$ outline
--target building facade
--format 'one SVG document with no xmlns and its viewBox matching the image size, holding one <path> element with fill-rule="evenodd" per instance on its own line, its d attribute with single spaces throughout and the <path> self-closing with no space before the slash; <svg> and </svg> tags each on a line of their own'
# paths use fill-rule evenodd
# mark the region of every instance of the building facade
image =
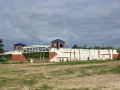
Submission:
<svg viewBox="0 0 120 90">
<path fill-rule="evenodd" d="M 50 54 L 49 53 L 49 58 L 50 62 L 57 62 L 66 61 L 70 61 L 85 60 L 114 60 L 118 58 L 119 57 L 119 53 L 118 55 L 117 50 L 109 49 L 99 50 L 101 49 L 71 49 L 65 48 L 65 42 L 62 40 L 58 39 L 53 41 L 52 40 Z M 59 44 L 55 45 L 55 47 L 53 47 L 53 42 L 56 41 L 54 42 Z M 63 47 L 60 47 L 61 42 L 62 43 L 64 43 Z"/>
<path fill-rule="evenodd" d="M 40 45 L 26 46 L 25 44 L 21 43 L 15 44 L 14 47 L 14 52 L 12 54 L 12 61 L 28 61 L 27 57 L 27 53 L 31 53 L 44 52 L 42 53 L 46 52 L 49 52 L 49 62 L 54 62 L 69 61 L 87 60 L 114 60 L 118 59 L 119 55 L 117 52 L 117 50 L 109 49 L 99 50 L 101 49 L 73 49 L 65 48 L 65 41 L 59 39 L 55 39 L 57 40 L 53 40 L 51 43 L 51 46 Z"/>
<path fill-rule="evenodd" d="M 59 50 L 55 48 L 52 48 L 50 52 L 50 62 L 55 62 L 68 61 L 72 61 L 87 60 L 116 60 L 118 58 L 119 54 L 118 55 L 117 50 L 111 50 L 113 49 L 106 50 L 92 49 L 59 49 Z"/>
</svg>

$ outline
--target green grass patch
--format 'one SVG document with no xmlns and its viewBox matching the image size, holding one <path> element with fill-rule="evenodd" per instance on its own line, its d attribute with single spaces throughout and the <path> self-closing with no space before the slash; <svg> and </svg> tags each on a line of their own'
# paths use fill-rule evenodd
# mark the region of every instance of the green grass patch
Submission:
<svg viewBox="0 0 120 90">
<path fill-rule="evenodd" d="M 66 75 L 73 74 L 74 72 L 74 70 L 70 69 L 65 69 L 67 70 L 63 70 L 53 71 L 51 72 L 53 76 Z"/>
<path fill-rule="evenodd" d="M 14 86 L 18 85 L 18 83 L 20 80 L 16 78 L 12 78 L 0 77 L 0 87 L 6 86 L 7 87 Z"/>
<path fill-rule="evenodd" d="M 73 88 L 71 89 L 62 89 L 65 90 L 91 90 L 88 88 Z"/>
<path fill-rule="evenodd" d="M 74 72 L 74 70 L 70 69 L 66 69 L 65 72 L 67 74 L 73 74 Z"/>
<path fill-rule="evenodd" d="M 43 86 L 36 89 L 34 90 L 50 90 L 54 88 L 52 87 L 51 87 L 46 84 L 43 85 Z"/>
<path fill-rule="evenodd" d="M 22 86 L 27 85 L 28 86 L 32 86 L 37 83 L 37 80 L 36 79 L 32 79 L 20 78 L 8 78 L 2 77 L 2 80 L 0 77 L 0 87 L 5 87 L 3 86 L 7 87 L 11 87 Z"/>
<path fill-rule="evenodd" d="M 33 85 L 38 83 L 39 82 L 35 79 L 33 78 L 28 80 L 26 79 L 22 79 L 21 82 L 22 85 L 33 86 Z"/>
<path fill-rule="evenodd" d="M 45 79 L 45 78 L 44 74 L 40 73 L 36 73 L 38 74 L 31 74 L 27 75 L 23 76 L 25 75 L 21 76 L 20 74 L 20 76 L 15 78 L 7 77 L 0 77 L 0 87 L 5 87 L 3 86 L 10 87 L 23 86 L 25 85 L 30 87 L 38 83 L 38 81 Z"/>
<path fill-rule="evenodd" d="M 117 67 L 110 70 L 110 72 L 117 74 L 120 74 L 120 65 L 117 65 Z"/>
<path fill-rule="evenodd" d="M 45 79 L 46 78 L 44 74 L 42 73 L 37 73 L 35 74 L 30 74 L 25 76 L 25 78 L 32 79 L 32 78 L 37 79 Z"/>
<path fill-rule="evenodd" d="M 23 72 L 23 73 L 27 71 L 28 70 L 13 70 L 9 72 L 16 73 L 18 73 L 21 72 L 19 73 Z"/>
<path fill-rule="evenodd" d="M 96 74 L 100 74 L 98 75 L 103 74 L 108 74 L 110 72 L 105 70 L 101 70 Z"/>
<path fill-rule="evenodd" d="M 30 65 L 30 67 L 34 67 L 47 66 L 53 66 L 66 65 L 71 65 L 84 64 L 88 64 L 101 63 L 114 62 L 119 60 L 110 60 L 104 61 L 106 60 L 102 61 L 78 61 L 64 62 L 60 62 L 54 63 L 43 65 Z"/>
<path fill-rule="evenodd" d="M 91 69 L 95 69 L 104 68 L 108 67 L 108 65 L 94 65 L 94 66 L 82 67 L 79 68 Z"/>
<path fill-rule="evenodd" d="M 21 74 L 27 72 L 27 70 L 12 70 L 6 69 L 4 70 L 0 70 L 0 74 L 3 74 L 12 75 L 10 74 L 14 75 Z"/>
<path fill-rule="evenodd" d="M 31 74 L 24 76 L 25 77 L 21 79 L 21 84 L 23 85 L 32 86 L 38 83 L 38 81 L 46 78 L 43 73 L 38 73 L 34 74 Z"/>
<path fill-rule="evenodd" d="M 19 64 L 30 63 L 29 61 L 24 62 L 20 61 L 22 62 L 17 61 L 13 62 L 14 61 L 8 61 L 4 62 L 0 62 L 0 64 Z"/>
<path fill-rule="evenodd" d="M 50 73 L 54 76 L 67 75 L 72 75 L 76 73 L 78 73 L 80 74 L 76 76 L 78 77 L 91 76 L 91 75 L 98 74 L 108 74 L 106 73 L 108 72 L 103 69 L 109 67 L 106 65 L 98 65 L 100 66 L 94 65 L 96 66 L 81 67 L 77 68 L 72 68 L 63 70 L 53 71 Z"/>
<path fill-rule="evenodd" d="M 50 73 L 54 76 L 65 75 L 65 72 L 63 70 L 59 70 L 57 71 L 53 71 Z"/>
<path fill-rule="evenodd" d="M 103 70 L 109 66 L 105 65 L 102 65 L 96 66 L 95 64 L 95 66 L 81 67 L 80 66 L 79 72 L 80 74 L 76 76 L 78 77 L 82 77 L 89 76 L 97 74 L 108 74 L 108 72 L 109 71 Z"/>
</svg>

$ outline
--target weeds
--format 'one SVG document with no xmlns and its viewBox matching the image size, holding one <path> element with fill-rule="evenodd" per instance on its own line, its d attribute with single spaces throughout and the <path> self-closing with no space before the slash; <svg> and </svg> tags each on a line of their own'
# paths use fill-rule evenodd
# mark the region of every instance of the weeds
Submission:
<svg viewBox="0 0 120 90">
<path fill-rule="evenodd" d="M 120 65 L 117 66 L 117 67 L 110 70 L 110 72 L 112 72 L 116 74 L 120 74 Z"/>
<path fill-rule="evenodd" d="M 67 62 L 59 62 L 50 64 L 40 65 L 30 65 L 30 67 L 34 67 L 47 66 L 53 66 L 66 65 L 71 65 L 84 64 L 88 64 L 101 63 L 111 62 L 115 62 L 115 60 L 108 60 L 110 61 L 106 60 L 108 61 L 73 61 L 69 62 L 71 61 Z"/>
<path fill-rule="evenodd" d="M 73 89 L 63 89 L 66 90 L 91 90 L 88 88 L 77 88 L 79 89 L 75 88 L 71 88 Z"/>
<path fill-rule="evenodd" d="M 54 88 L 52 87 L 51 87 L 46 84 L 43 85 L 43 86 L 36 89 L 34 90 L 49 90 Z"/>
</svg>

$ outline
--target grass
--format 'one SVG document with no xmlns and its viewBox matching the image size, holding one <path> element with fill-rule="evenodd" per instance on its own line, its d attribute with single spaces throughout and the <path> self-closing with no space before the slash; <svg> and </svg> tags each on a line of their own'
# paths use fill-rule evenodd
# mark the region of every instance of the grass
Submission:
<svg viewBox="0 0 120 90">
<path fill-rule="evenodd" d="M 73 70 L 68 69 L 64 70 L 53 71 L 50 73 L 54 76 L 67 75 L 73 74 L 75 72 Z"/>
<path fill-rule="evenodd" d="M 25 85 L 30 86 L 36 84 L 38 82 L 34 79 L 32 79 L 28 80 L 24 78 L 12 78 L 6 77 L 8 78 L 2 77 L 0 79 L 0 87 L 7 86 L 5 87 L 9 87 L 13 86 L 11 87 L 15 86 L 13 87 L 17 86 L 22 85 L 20 86 Z"/>
<path fill-rule="evenodd" d="M 82 77 L 89 76 L 97 74 L 99 75 L 101 74 L 105 74 L 109 73 L 105 70 L 103 69 L 108 68 L 108 65 L 99 65 L 97 66 L 91 66 L 85 67 L 81 67 L 82 69 L 80 71 L 80 75 L 78 75 L 78 77 Z M 91 71 L 91 72 L 88 71 L 92 70 Z"/>
<path fill-rule="evenodd" d="M 46 84 L 43 85 L 43 86 L 36 89 L 34 90 L 49 90 L 54 88 L 52 87 L 51 87 Z"/>
<path fill-rule="evenodd" d="M 1 77 L 0 80 L 0 87 L 6 86 L 7 87 L 16 86 L 20 80 L 16 78 L 10 78 L 6 77 L 8 78 L 4 77 Z"/>
<path fill-rule="evenodd" d="M 38 81 L 37 80 L 33 78 L 34 79 L 28 79 L 30 80 L 25 79 L 21 80 L 20 84 L 22 85 L 33 86 L 33 85 L 38 83 Z"/>
<path fill-rule="evenodd" d="M 106 61 L 78 61 L 64 62 L 59 62 L 50 64 L 40 65 L 30 65 L 30 67 L 34 67 L 47 66 L 53 66 L 66 65 L 72 65 L 85 64 L 90 64 L 99 63 L 97 64 L 101 63 L 112 62 L 119 61 L 117 60 L 108 60 Z"/>
<path fill-rule="evenodd" d="M 91 90 L 88 88 L 81 88 L 75 89 L 77 88 L 74 88 L 70 89 L 63 89 L 66 90 Z"/>
<path fill-rule="evenodd" d="M 103 74 L 108 74 L 110 72 L 106 70 L 101 70 L 96 74 L 100 74 L 98 75 Z"/>
<path fill-rule="evenodd" d="M 11 70 L 7 68 L 5 69 L 0 69 L 0 74 L 10 74 L 17 75 L 15 74 L 19 75 L 17 74 L 22 74 L 27 72 L 27 70 Z"/>
<path fill-rule="evenodd" d="M 118 66 L 115 68 L 113 68 L 109 71 L 115 74 L 120 74 L 120 65 L 116 65 Z"/>
<path fill-rule="evenodd" d="M 25 78 L 31 79 L 29 78 L 41 79 L 45 79 L 46 78 L 44 74 L 42 73 L 37 73 L 33 74 L 30 74 L 25 76 Z"/>
<path fill-rule="evenodd" d="M 110 74 L 108 73 L 115 74 L 120 74 L 120 66 L 119 64 L 116 68 L 108 69 L 110 70 L 105 70 L 105 68 L 109 67 L 106 65 L 101 65 L 99 66 L 94 66 L 84 67 L 80 67 L 83 68 L 80 72 L 83 74 L 77 76 L 79 77 L 90 76 L 96 74 L 100 75 L 101 74 Z M 88 69 L 92 69 L 92 72 L 88 72 L 87 73 Z M 87 70 L 86 71 L 86 69 L 87 69 Z"/>
<path fill-rule="evenodd" d="M 75 68 L 71 68 L 63 70 L 53 71 L 50 73 L 54 76 L 58 76 L 58 77 L 62 75 L 71 75 L 75 74 L 79 72 L 79 76 L 78 74 L 77 77 L 81 77 L 90 76 L 96 74 L 107 74 L 105 70 L 103 69 L 109 67 L 106 65 L 97 65 L 99 66 L 94 65 L 94 66 L 83 67 Z M 91 72 L 88 71 L 92 70 L 91 71 Z"/>
<path fill-rule="evenodd" d="M 44 79 L 45 79 L 45 78 L 44 74 L 40 73 L 36 73 L 38 74 L 33 74 L 25 75 L 21 76 L 21 75 L 18 77 L 8 78 L 10 77 L 0 77 L 0 87 L 7 86 L 7 87 L 16 86 L 20 86 L 18 85 L 24 86 L 25 85 L 30 87 L 38 83 L 39 79 L 42 79 L 40 80 Z"/>
<path fill-rule="evenodd" d="M 104 68 L 105 68 L 109 65 L 94 65 L 94 66 L 82 67 L 79 68 L 91 69 Z"/>
<path fill-rule="evenodd" d="M 28 61 L 24 62 L 20 62 L 16 61 L 15 62 L 11 61 L 7 61 L 5 62 L 0 62 L 0 64 L 19 64 L 30 63 Z"/>
<path fill-rule="evenodd" d="M 54 90 L 52 89 L 59 90 L 100 90 L 106 87 L 105 89 L 108 89 L 108 86 L 104 86 L 104 83 L 106 83 L 106 82 L 103 82 L 101 88 L 99 88 L 99 86 L 89 87 L 85 85 L 89 84 L 91 85 L 95 83 L 91 83 L 88 79 L 88 78 L 90 79 L 94 78 L 95 75 L 97 79 L 97 76 L 101 75 L 101 78 L 105 78 L 104 79 L 108 76 L 112 74 L 120 74 L 120 66 L 119 61 L 75 61 L 77 62 L 72 62 L 69 64 L 67 64 L 71 62 L 65 62 L 52 64 L 46 64 L 48 65 L 42 64 L 42 67 L 40 67 L 40 65 L 36 67 L 36 65 L 31 65 L 31 68 L 30 65 L 26 63 L 27 64 L 9 64 L 11 65 L 0 64 L 1 68 L 0 69 L 0 90 L 1 90 L 6 87 L 9 89 L 7 90 L 13 90 L 10 88 L 13 88 L 17 90 L 21 89 L 22 90 L 24 86 L 29 88 L 31 90 Z M 104 63 L 104 66 L 103 64 L 99 64 L 95 65 L 94 63 Z M 102 77 L 102 74 L 106 74 L 106 77 Z M 52 68 L 49 66 L 53 65 L 53 67 Z M 112 62 L 108 64 L 107 62 Z M 81 64 L 80 66 L 76 64 Z M 90 83 L 87 82 L 87 80 L 88 80 Z M 87 65 L 83 65 L 82 64 L 86 64 Z M 107 82 L 109 85 L 109 81 Z M 99 85 L 101 84 L 97 84 L 95 85 Z M 118 88 L 116 87 L 114 86 L 114 88 Z M 113 66 L 114 63 L 114 68 Z M 69 65 L 71 66 L 66 66 Z M 77 87 L 72 87 L 75 86 Z M 86 81 L 86 77 L 87 79 Z M 19 88 L 20 87 L 22 88 Z"/>
</svg>

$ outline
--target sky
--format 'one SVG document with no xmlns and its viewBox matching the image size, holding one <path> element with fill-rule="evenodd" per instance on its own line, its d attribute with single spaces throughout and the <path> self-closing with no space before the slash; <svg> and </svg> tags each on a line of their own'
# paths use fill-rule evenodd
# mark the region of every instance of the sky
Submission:
<svg viewBox="0 0 120 90">
<path fill-rule="evenodd" d="M 13 45 L 20 42 L 25 44 L 28 45 L 36 45 L 34 44 L 41 45 L 50 45 L 51 41 L 55 39 L 61 39 L 65 41 L 66 43 L 66 47 L 69 48 L 76 44 L 79 46 L 87 45 L 88 46 L 94 46 L 96 45 L 103 46 L 103 42 L 105 46 L 112 46 L 116 48 L 120 47 L 120 0 L 0 0 L 0 38 L 2 39 L 5 46 L 4 48 L 7 50 L 13 50 Z"/>
</svg>

